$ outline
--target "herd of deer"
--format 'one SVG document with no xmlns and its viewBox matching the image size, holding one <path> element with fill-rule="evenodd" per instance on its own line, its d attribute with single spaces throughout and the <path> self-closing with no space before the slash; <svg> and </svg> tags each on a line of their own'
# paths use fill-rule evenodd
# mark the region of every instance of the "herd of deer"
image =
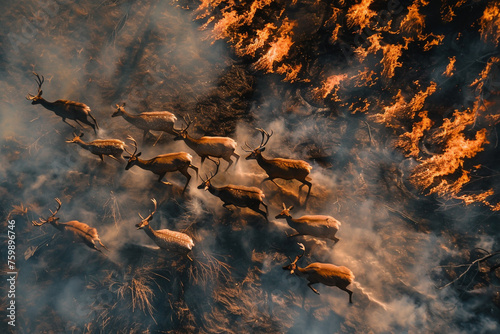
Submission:
<svg viewBox="0 0 500 334">
<path fill-rule="evenodd" d="M 213 186 L 211 180 L 219 173 L 220 158 L 228 162 L 227 171 L 233 163 L 237 163 L 240 157 L 236 152 L 237 142 L 227 137 L 216 137 L 204 136 L 200 138 L 191 137 L 187 131 L 192 122 L 188 117 L 184 119 L 186 126 L 180 129 L 175 129 L 174 124 L 177 119 L 175 115 L 167 111 L 145 112 L 136 115 L 126 112 L 123 105 L 117 105 L 112 117 L 122 116 L 125 120 L 143 131 L 143 140 L 152 131 L 161 131 L 175 136 L 173 140 L 181 140 L 201 158 L 200 168 L 207 158 L 215 163 L 217 169 L 199 185 L 197 189 L 203 189 L 222 200 L 225 208 L 230 205 L 253 210 L 268 220 L 268 208 L 264 201 L 265 195 L 260 188 L 231 184 L 221 187 Z M 134 148 L 134 152 L 129 151 L 124 141 L 117 139 L 101 139 L 88 142 L 83 142 L 81 134 L 66 142 L 75 143 L 93 154 L 98 155 L 102 161 L 105 155 L 118 161 L 127 160 L 126 171 L 134 165 L 158 175 L 158 182 L 169 185 L 164 179 L 167 172 L 180 171 L 187 179 L 183 189 L 184 194 L 191 178 L 188 169 L 193 169 L 198 179 L 198 168 L 192 164 L 193 156 L 185 152 L 162 154 L 147 160 L 141 159 L 136 140 L 130 136 L 126 137 Z M 255 159 L 261 168 L 268 174 L 262 182 L 269 180 L 278 186 L 273 179 L 296 180 L 302 183 L 299 188 L 299 203 L 301 189 L 305 184 L 309 187 L 304 203 L 308 200 L 312 186 L 308 176 L 312 168 L 306 161 L 276 158 L 272 159 L 265 158 L 262 153 L 274 132 L 269 133 L 263 129 L 257 129 L 261 134 L 261 141 L 258 147 L 252 149 L 247 143 L 243 150 L 249 153 L 245 160 Z M 282 268 L 309 280 L 308 286 L 316 293 L 320 294 L 311 284 L 320 283 L 330 286 L 336 286 L 349 293 L 349 302 L 352 303 L 352 292 L 346 288 L 354 279 L 354 275 L 348 268 L 325 263 L 313 263 L 304 268 L 298 267 L 296 263 L 305 253 L 305 245 L 298 243 L 302 251 L 289 265 Z M 34 73 L 38 87 L 37 95 L 28 94 L 27 98 L 34 104 L 40 104 L 60 117 L 67 124 L 73 127 L 66 119 L 74 120 L 80 126 L 80 122 L 91 126 L 96 134 L 99 127 L 88 106 L 82 103 L 67 100 L 47 101 L 42 97 L 43 76 Z M 283 203 L 283 209 L 276 219 L 283 218 L 298 233 L 288 236 L 308 235 L 319 238 L 326 238 L 338 242 L 336 235 L 341 223 L 331 216 L 319 215 L 307 215 L 294 219 L 290 213 L 293 207 L 287 207 Z M 149 225 L 157 209 L 157 201 L 153 198 L 154 210 L 145 218 L 141 217 L 141 222 L 136 225 L 137 229 L 143 229 L 150 238 L 162 249 L 182 253 L 188 256 L 194 245 L 193 239 L 185 233 L 168 230 L 155 230 Z M 97 230 L 84 223 L 75 220 L 60 224 L 56 215 L 61 207 L 61 201 L 56 198 L 59 207 L 47 218 L 32 222 L 36 227 L 49 223 L 59 230 L 69 235 L 75 241 L 83 242 L 89 247 L 102 252 L 96 246 L 96 242 L 106 249 L 99 238 Z M 125 151 L 129 156 L 121 156 Z M 261 209 L 261 204 L 266 210 Z"/>
</svg>

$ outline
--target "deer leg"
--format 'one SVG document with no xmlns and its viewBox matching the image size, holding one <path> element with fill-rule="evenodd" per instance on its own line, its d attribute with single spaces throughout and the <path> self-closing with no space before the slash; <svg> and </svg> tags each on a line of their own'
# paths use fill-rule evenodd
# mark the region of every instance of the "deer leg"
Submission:
<svg viewBox="0 0 500 334">
<path fill-rule="evenodd" d="M 97 133 L 96 130 L 96 126 L 92 123 L 86 119 L 80 119 L 80 121 L 92 127 L 95 133 Z M 79 124 L 80 126 L 84 127 L 82 125 L 78 123 L 78 121 L 79 120 L 75 119 L 75 122 Z"/>
<path fill-rule="evenodd" d="M 108 251 L 110 250 L 102 243 L 100 239 L 96 239 L 102 247 Z"/>
<path fill-rule="evenodd" d="M 202 168 L 203 162 L 204 162 L 206 158 L 207 157 L 203 156 L 201 158 L 200 168 Z M 213 161 L 213 160 L 209 158 L 209 160 Z"/>
<path fill-rule="evenodd" d="M 118 154 L 110 155 L 108 155 L 108 156 L 113 159 L 119 162 L 123 161 L 123 159 L 120 152 L 119 154 Z"/>
<path fill-rule="evenodd" d="M 144 130 L 143 135 L 143 139 L 142 139 L 144 143 L 146 137 L 149 132 L 149 130 Z"/>
<path fill-rule="evenodd" d="M 319 295 L 319 293 L 316 289 L 312 287 L 312 284 L 316 284 L 311 282 L 309 284 L 308 282 L 308 287 L 315 293 Z"/>
<path fill-rule="evenodd" d="M 191 164 L 190 163 L 188 167 L 193 169 L 194 171 L 195 169 L 196 175 L 197 180 L 198 178 L 198 168 L 195 166 Z"/>
<path fill-rule="evenodd" d="M 94 240 L 90 239 L 84 239 L 83 241 L 89 248 L 93 248 L 93 249 L 98 251 L 102 253 L 102 251 L 98 248 L 96 246 L 94 242 Z M 73 242 L 75 242 L 74 240 Z"/>
<path fill-rule="evenodd" d="M 299 188 L 299 202 L 300 200 L 300 191 L 301 187 L 304 187 L 302 186 L 307 185 L 308 187 L 308 192 L 306 196 L 306 198 L 304 204 L 304 206 L 307 202 L 311 191 L 312 185 L 312 183 L 306 180 L 302 181 L 303 183 Z"/>
<path fill-rule="evenodd" d="M 275 184 L 279 189 L 282 189 L 282 187 L 275 182 L 274 179 L 274 178 L 269 177 L 267 178 L 262 181 L 261 180 L 261 184 L 266 181 L 269 180 Z"/>
<path fill-rule="evenodd" d="M 187 169 L 188 167 L 183 168 L 185 169 L 179 170 L 187 179 L 187 180 L 184 187 L 183 192 L 184 193 L 188 185 L 191 178 L 191 176 L 188 172 Z"/>
<path fill-rule="evenodd" d="M 266 214 L 268 214 L 268 207 L 264 202 L 260 202 L 260 204 L 261 204 L 265 207 L 266 211 Z"/>
<path fill-rule="evenodd" d="M 339 287 L 341 290 L 346 291 L 349 295 L 349 303 L 353 304 L 352 303 L 352 296 L 353 292 L 345 287 Z"/>
<path fill-rule="evenodd" d="M 162 181 L 163 177 L 166 175 L 166 171 L 165 173 L 159 175 L 158 182 L 162 183 L 166 185 L 173 185 L 170 182 Z"/>
<path fill-rule="evenodd" d="M 238 162 L 240 157 L 240 155 L 237 155 L 239 154 L 233 152 L 232 155 L 233 156 L 237 157 L 236 158 L 235 163 L 235 166 Z"/>
<path fill-rule="evenodd" d="M 231 212 L 233 211 L 227 207 L 232 204 L 224 203 L 223 206 L 224 208 Z"/>
<path fill-rule="evenodd" d="M 251 207 L 250 209 L 262 215 L 266 220 L 267 222 L 268 220 L 267 213 L 262 210 L 258 207 Z"/>
<path fill-rule="evenodd" d="M 76 129 L 76 127 L 66 121 L 66 118 L 62 118 L 62 121 L 70 126 L 75 129 Z"/>
<path fill-rule="evenodd" d="M 233 163 L 233 160 L 232 162 L 231 157 L 227 157 L 229 158 L 222 158 L 228 162 L 228 165 L 226 169 L 225 170 L 226 173 L 227 171 Z"/>
<path fill-rule="evenodd" d="M 104 162 L 103 155 L 104 154 L 99 154 L 99 156 L 102 162 Z"/>
</svg>

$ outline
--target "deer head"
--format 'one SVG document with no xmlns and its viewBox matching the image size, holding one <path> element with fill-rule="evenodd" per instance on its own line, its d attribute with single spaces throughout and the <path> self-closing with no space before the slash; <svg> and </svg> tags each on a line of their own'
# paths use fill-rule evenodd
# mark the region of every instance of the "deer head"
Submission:
<svg viewBox="0 0 500 334">
<path fill-rule="evenodd" d="M 43 100 L 42 95 L 43 92 L 41 88 L 43 83 L 44 83 L 44 77 L 42 76 L 40 77 L 37 73 L 33 72 L 33 76 L 34 74 L 36 76 L 35 80 L 38 85 L 38 88 L 37 95 L 28 94 L 26 98 L 27 100 L 31 100 L 32 102 L 32 104 L 39 104 Z"/>
<path fill-rule="evenodd" d="M 128 151 L 126 147 L 124 147 L 125 151 L 131 156 L 124 156 L 124 158 L 128 160 L 128 162 L 125 168 L 127 170 L 129 169 L 137 163 L 138 159 L 142 152 L 136 153 L 138 149 L 137 143 L 135 139 L 129 135 L 127 138 L 127 139 L 131 140 L 134 147 L 134 152 L 132 153 L 129 151 Z"/>
<path fill-rule="evenodd" d="M 209 178 L 208 175 L 204 181 L 202 177 L 202 180 L 203 182 L 196 188 L 201 189 L 208 190 L 211 184 L 211 179 L 218 173 L 220 164 L 220 159 L 216 161 L 213 162 L 216 164 L 216 169 L 215 173 L 211 174 L 211 175 Z"/>
<path fill-rule="evenodd" d="M 66 140 L 67 143 L 75 143 L 83 141 L 81 139 L 84 135 L 83 131 L 82 133 L 81 131 L 79 135 L 78 135 L 73 132 L 74 138 L 70 140 Z"/>
<path fill-rule="evenodd" d="M 260 132 L 262 136 L 260 145 L 257 148 L 253 149 L 246 142 L 245 144 L 248 149 L 242 148 L 245 151 L 250 153 L 246 158 L 246 160 L 255 159 L 265 150 L 265 146 L 273 134 L 273 133 L 272 129 L 270 134 L 263 129 L 262 128 L 258 128 L 256 129 Z"/>
<path fill-rule="evenodd" d="M 293 209 L 293 205 L 287 208 L 284 202 L 283 204 L 283 209 L 275 218 L 277 219 L 282 218 L 291 217 L 291 214 L 288 212 L 291 211 Z"/>
<path fill-rule="evenodd" d="M 116 106 L 116 110 L 112 115 L 111 117 L 115 117 L 124 115 L 125 113 L 125 112 L 124 108 L 126 104 L 124 103 L 123 102 L 121 106 L 118 104 L 114 105 Z"/>
<path fill-rule="evenodd" d="M 154 203 L 154 209 L 145 219 L 140 213 L 139 215 L 141 219 L 141 222 L 137 224 L 136 225 L 137 229 L 141 229 L 148 225 L 149 225 L 149 223 L 153 218 L 153 216 L 157 210 L 157 202 L 154 198 L 150 200 Z"/>
<path fill-rule="evenodd" d="M 58 208 L 53 213 L 50 209 L 51 214 L 52 215 L 45 219 L 44 219 L 40 217 L 39 220 L 39 222 L 35 221 L 32 221 L 32 224 L 36 226 L 41 226 L 47 223 L 55 223 L 59 218 L 55 216 L 61 207 L 62 203 L 61 202 L 58 198 L 55 198 L 55 200 L 58 204 Z"/>
<path fill-rule="evenodd" d="M 183 117 L 183 119 L 186 125 L 186 127 L 178 130 L 174 130 L 174 131 L 176 134 L 176 136 L 174 138 L 174 140 L 181 140 L 185 139 L 188 135 L 187 130 L 193 122 L 189 116 L 188 114 L 187 116 Z"/>
<path fill-rule="evenodd" d="M 299 247 L 302 251 L 302 254 L 297 255 L 295 259 L 293 261 L 289 258 L 291 262 L 289 265 L 283 267 L 284 270 L 289 270 L 290 272 L 290 274 L 295 274 L 294 273 L 297 268 L 296 262 L 305 254 L 305 247 L 302 243 L 298 243 Z"/>
</svg>

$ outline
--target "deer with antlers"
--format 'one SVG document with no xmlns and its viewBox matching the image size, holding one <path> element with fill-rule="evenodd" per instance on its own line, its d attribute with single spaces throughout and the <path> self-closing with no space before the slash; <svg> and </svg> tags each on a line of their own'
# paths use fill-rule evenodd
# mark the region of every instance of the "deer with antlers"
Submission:
<svg viewBox="0 0 500 334">
<path fill-rule="evenodd" d="M 247 149 L 244 150 L 251 153 L 246 157 L 246 160 L 255 159 L 261 168 L 264 169 L 268 176 L 268 177 L 261 182 L 269 180 L 279 187 L 274 180 L 274 179 L 278 178 L 286 180 L 290 180 L 295 179 L 303 183 L 299 187 L 299 203 L 300 201 L 300 191 L 304 185 L 308 185 L 308 192 L 304 204 L 306 204 L 311 191 L 312 185 L 308 176 L 312 168 L 308 163 L 302 160 L 288 159 L 276 158 L 272 159 L 268 159 L 263 156 L 262 153 L 265 149 L 265 147 L 273 133 L 269 134 L 263 129 L 257 129 L 262 134 L 261 143 L 257 148 L 253 149 L 245 142 Z"/>
<path fill-rule="evenodd" d="M 71 236 L 74 241 L 82 242 L 87 245 L 87 246 L 100 252 L 103 252 L 98 248 L 97 248 L 95 243 L 98 242 L 104 249 L 109 250 L 101 241 L 98 235 L 97 230 L 84 223 L 74 220 L 64 223 L 60 223 L 58 217 L 55 217 L 57 213 L 61 207 L 62 203 L 57 197 L 55 199 L 59 207 L 53 213 L 50 209 L 51 214 L 48 218 L 44 219 L 40 217 L 38 222 L 36 221 L 32 221 L 33 226 L 41 226 L 47 223 L 49 223 L 57 229 L 67 235 Z"/>
<path fill-rule="evenodd" d="M 53 102 L 49 102 L 42 97 L 42 90 L 41 88 L 44 82 L 44 77 L 37 74 L 38 73 L 32 72 L 36 77 L 35 81 L 38 83 L 38 90 L 37 95 L 28 94 L 26 98 L 32 101 L 32 105 L 40 104 L 47 109 L 54 112 L 58 116 L 62 118 L 62 121 L 74 128 L 76 128 L 65 120 L 67 119 L 74 120 L 78 125 L 82 126 L 79 121 L 92 127 L 96 134 L 99 128 L 96 119 L 91 114 L 91 109 L 85 104 L 78 102 L 60 99 Z M 89 116 L 93 122 L 93 123 L 88 120 Z"/>
<path fill-rule="evenodd" d="M 298 267 L 296 263 L 305 253 L 305 248 L 303 244 L 299 243 L 299 246 L 302 251 L 302 254 L 296 256 L 296 258 L 288 265 L 283 267 L 284 270 L 289 270 L 291 274 L 295 274 L 300 277 L 304 277 L 309 281 L 308 286 L 313 292 L 319 295 L 319 292 L 311 285 L 319 283 L 329 286 L 335 286 L 349 294 L 349 303 L 352 303 L 352 296 L 353 292 L 346 288 L 353 282 L 355 277 L 351 270 L 343 266 L 336 266 L 332 264 L 314 262 L 304 268 Z"/>
<path fill-rule="evenodd" d="M 246 207 L 262 215 L 267 221 L 268 209 L 267 205 L 262 201 L 265 197 L 264 193 L 259 189 L 255 187 L 250 187 L 238 185 L 232 185 L 230 184 L 223 187 L 216 187 L 212 185 L 211 180 L 218 173 L 220 162 L 216 161 L 216 171 L 211 176 L 206 178 L 197 188 L 200 189 L 208 190 L 211 194 L 217 197 L 223 201 L 223 207 L 227 209 L 230 204 L 236 207 Z M 261 204 L 265 207 L 265 212 L 259 208 Z"/>
<path fill-rule="evenodd" d="M 194 247 L 194 243 L 192 238 L 188 235 L 184 233 L 170 230 L 169 229 L 155 230 L 150 226 L 150 222 L 157 210 L 157 202 L 154 198 L 150 200 L 154 203 L 154 209 L 145 219 L 139 214 L 141 221 L 140 223 L 136 224 L 137 229 L 143 229 L 148 236 L 162 249 L 175 252 L 181 253 L 185 253 L 190 260 L 192 261 L 188 254 Z"/>
<path fill-rule="evenodd" d="M 338 243 L 339 239 L 335 236 L 341 226 L 341 222 L 331 216 L 321 215 L 308 215 L 297 218 L 293 218 L 290 213 L 294 206 L 287 207 L 283 202 L 283 211 L 275 217 L 276 219 L 285 218 L 289 226 L 296 230 L 297 233 L 288 237 L 293 237 L 301 235 L 309 235 L 320 238 L 326 238 L 331 239 Z"/>
<path fill-rule="evenodd" d="M 101 161 L 104 161 L 103 156 L 105 155 L 117 161 L 123 161 L 122 154 L 125 148 L 125 144 L 123 141 L 116 139 L 100 139 L 89 142 L 84 142 L 81 138 L 85 135 L 81 132 L 78 136 L 73 132 L 74 138 L 65 142 L 70 143 L 75 143 L 87 150 L 91 153 L 100 157 Z"/>
<path fill-rule="evenodd" d="M 112 115 L 112 117 L 116 117 L 121 116 L 127 121 L 139 129 L 143 130 L 143 141 L 152 129 L 154 131 L 159 131 L 166 132 L 173 135 L 176 135 L 174 124 L 177 119 L 173 113 L 166 111 L 162 111 L 144 112 L 136 115 L 126 112 L 124 108 L 125 104 L 124 102 L 121 106 L 116 103 L 116 111 Z"/>
<path fill-rule="evenodd" d="M 163 181 L 162 180 L 165 176 L 167 172 L 171 172 L 178 171 L 184 175 L 187 179 L 187 180 L 183 189 L 183 193 L 184 193 L 192 176 L 188 172 L 188 168 L 194 169 L 198 178 L 198 168 L 191 164 L 192 160 L 192 156 L 189 154 L 184 152 L 172 153 L 160 155 L 148 160 L 144 160 L 140 158 L 141 152 L 137 153 L 138 148 L 137 143 L 133 137 L 128 136 L 128 139 L 132 141 L 134 148 L 134 153 L 130 153 L 125 147 L 125 151 L 131 155 L 123 157 L 128 160 L 128 162 L 125 168 L 127 170 L 136 165 L 144 170 L 148 170 L 159 176 L 158 181 L 166 185 L 171 185 L 171 183 Z"/>
<path fill-rule="evenodd" d="M 227 171 L 233 163 L 231 157 L 233 156 L 236 158 L 235 165 L 238 161 L 240 156 L 235 152 L 238 143 L 229 137 L 218 137 L 204 136 L 197 139 L 192 137 L 188 134 L 187 130 L 192 123 L 192 120 L 188 118 L 184 118 L 184 122 L 186 123 L 186 127 L 175 132 L 177 135 L 173 140 L 184 140 L 187 146 L 189 147 L 201 157 L 200 169 L 203 163 L 206 158 L 213 160 L 209 157 L 221 158 L 228 162 L 228 165 L 225 171 Z"/>
</svg>

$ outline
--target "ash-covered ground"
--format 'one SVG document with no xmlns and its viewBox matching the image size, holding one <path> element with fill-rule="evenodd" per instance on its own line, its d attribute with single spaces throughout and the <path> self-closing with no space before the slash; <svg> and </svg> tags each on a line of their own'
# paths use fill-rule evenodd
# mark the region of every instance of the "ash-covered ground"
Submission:
<svg viewBox="0 0 500 334">
<path fill-rule="evenodd" d="M 493 118 L 498 98 L 498 66 L 481 55 L 495 56 L 498 49 L 466 29 L 475 30 L 488 1 L 469 1 L 462 7 L 442 0 L 441 7 L 453 9 L 471 28 L 461 29 L 457 21 L 439 26 L 431 15 L 423 1 L 416 1 L 433 21 L 426 28 L 448 37 L 440 45 L 450 45 L 462 35 L 460 48 L 422 50 L 410 43 L 396 68 L 385 68 L 373 54 L 363 64 L 353 63 L 357 36 L 331 43 L 336 24 L 327 18 L 335 8 L 349 8 L 347 2 L 300 1 L 288 2 L 213 2 L 205 15 L 207 1 L 52 1 L 20 1 L 5 5 L 1 15 L 0 52 L 1 137 L 0 206 L 2 221 L 2 258 L 6 264 L 8 220 L 15 220 L 17 281 L 15 329 L 2 314 L 2 323 L 14 333 L 433 333 L 493 333 L 499 331 L 500 272 L 496 256 L 473 262 L 499 250 L 498 213 L 482 201 L 468 202 L 419 189 L 411 179 L 414 168 L 425 160 L 410 156 L 396 144 L 400 135 L 422 119 L 404 119 L 396 130 L 372 117 L 397 102 L 398 91 L 426 91 L 425 77 L 438 83 L 437 92 L 420 106 L 429 111 L 437 127 L 459 107 L 475 101 L 468 80 L 490 63 L 493 69 L 483 101 Z M 37 94 L 33 71 L 44 76 L 43 95 L 47 100 L 68 99 L 88 104 L 100 127 L 96 136 L 90 127 L 83 127 L 84 140 L 114 138 L 126 141 L 128 134 L 136 138 L 143 158 L 179 151 L 191 153 L 203 179 L 216 169 L 209 160 L 200 167 L 200 157 L 170 134 L 155 132 L 142 141 L 142 132 L 120 117 L 111 118 L 116 105 L 125 102 L 128 112 L 167 110 L 177 115 L 176 128 L 184 127 L 183 116 L 195 120 L 189 131 L 194 135 L 229 136 L 237 141 L 240 160 L 225 173 L 226 161 L 212 183 L 216 185 L 237 184 L 262 188 L 269 211 L 269 223 L 250 209 L 224 209 L 221 200 L 196 187 L 202 182 L 193 176 L 185 194 L 181 194 L 185 179 L 180 173 L 166 174 L 172 186 L 158 183 L 156 175 L 135 167 L 125 171 L 125 164 L 105 157 L 103 161 L 76 145 L 67 143 L 74 130 L 50 111 L 25 99 L 27 93 Z M 302 66 L 297 78 L 263 67 L 256 54 L 242 55 L 230 33 L 219 39 L 213 37 L 219 26 L 209 26 L 212 14 L 216 23 L 228 18 L 226 5 L 246 11 L 253 3 L 264 12 L 253 18 L 262 28 L 268 18 L 286 13 L 297 22 L 290 64 Z M 257 148 L 261 137 L 256 127 L 272 131 L 264 156 L 307 160 L 313 167 L 311 196 L 304 206 L 305 186 L 299 198 L 297 181 L 260 182 L 267 176 L 254 160 L 245 160 L 244 143 Z M 307 252 L 298 265 L 321 262 L 347 266 L 356 275 L 352 305 L 346 293 L 336 288 L 317 284 L 318 296 L 307 287 L 307 280 L 289 274 L 281 268 L 301 252 L 296 242 L 304 243 Z M 496 122 L 489 126 L 483 150 L 462 162 L 473 177 L 464 193 L 498 188 Z M 293 215 L 328 214 L 342 222 L 338 242 L 306 236 L 287 238 L 295 232 L 282 220 L 274 219 L 284 204 L 294 206 Z M 158 210 L 151 224 L 156 229 L 166 228 L 187 233 L 196 241 L 192 259 L 156 249 L 152 240 L 134 226 L 153 209 L 151 198 L 158 200 Z M 30 223 L 58 208 L 54 198 L 61 198 L 60 221 L 78 220 L 96 228 L 109 251 L 99 253 L 63 235 L 49 224 L 39 227 Z M 366 87 L 354 82 L 333 85 L 329 94 L 314 94 L 329 74 L 351 73 L 353 77 L 368 65 L 387 74 Z M 478 61 L 456 65 L 456 77 L 436 79 L 445 70 L 453 52 Z M 397 2 L 402 11 L 391 11 L 391 22 L 403 22 L 413 3 Z M 425 142 L 427 155 L 447 151 L 443 142 Z M 362 1 L 381 11 L 386 2 Z M 0 298 L 4 311 L 9 300 L 5 293 Z M 253 30 L 240 28 L 247 41 Z M 435 39 L 420 40 L 422 48 Z M 344 25 L 353 25 L 346 15 Z M 426 133 L 440 133 L 431 127 Z"/>
</svg>

